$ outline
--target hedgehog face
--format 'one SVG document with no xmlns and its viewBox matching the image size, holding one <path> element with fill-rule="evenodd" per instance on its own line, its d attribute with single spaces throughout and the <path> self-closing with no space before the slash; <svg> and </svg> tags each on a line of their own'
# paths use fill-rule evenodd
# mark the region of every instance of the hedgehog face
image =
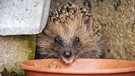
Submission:
<svg viewBox="0 0 135 76">
<path fill-rule="evenodd" d="M 75 58 L 75 57 L 79 50 L 80 44 L 81 46 L 80 39 L 77 37 L 70 38 L 68 39 L 69 40 L 65 39 L 62 38 L 58 36 L 54 38 L 54 43 L 55 49 L 53 50 L 57 51 L 58 55 L 60 55 L 60 57 L 64 63 L 65 62 L 67 64 L 68 64 L 72 63 Z"/>
<path fill-rule="evenodd" d="M 64 23 L 57 21 L 53 21 L 55 22 L 48 21 L 51 23 L 48 23 L 47 28 L 46 26 L 45 32 L 47 35 L 48 36 L 49 36 L 51 40 L 49 40 L 53 43 L 50 45 L 53 45 L 54 49 L 53 47 L 54 52 L 55 50 L 58 56 L 59 54 L 59 56 L 62 60 L 64 62 L 67 64 L 68 64 L 72 63 L 77 56 L 80 50 L 81 50 L 81 46 L 83 47 L 81 42 L 82 42 L 83 39 L 88 40 L 87 38 L 89 38 L 89 30 L 88 26 L 87 26 L 84 24 L 87 19 L 83 19 L 83 21 L 81 17 L 82 14 L 77 15 L 79 14 L 73 16 L 75 17 L 72 18 L 67 18 L 66 22 L 65 20 Z"/>
<path fill-rule="evenodd" d="M 74 15 L 74 18 L 68 18 L 64 23 L 57 21 L 53 22 L 49 21 L 51 23 L 48 23 L 47 28 L 46 26 L 45 32 L 50 39 L 49 39 L 51 42 L 51 47 L 53 44 L 53 49 L 62 60 L 64 62 L 67 64 L 69 64 L 73 62 L 75 58 L 77 58 L 79 52 L 86 46 L 87 46 L 88 43 L 90 43 L 90 30 L 87 24 L 86 26 L 86 23 L 88 23 L 89 18 L 82 19 L 82 14 L 81 14 Z M 85 44 L 85 46 L 82 45 Z"/>
</svg>

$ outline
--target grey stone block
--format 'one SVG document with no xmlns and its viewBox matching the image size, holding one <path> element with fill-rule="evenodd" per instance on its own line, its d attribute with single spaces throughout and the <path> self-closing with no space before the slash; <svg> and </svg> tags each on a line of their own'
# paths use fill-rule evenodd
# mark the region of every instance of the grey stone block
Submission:
<svg viewBox="0 0 135 76">
<path fill-rule="evenodd" d="M 47 21 L 48 13 L 49 13 L 50 1 L 52 0 L 0 0 L 0 35 L 12 35 L 29 34 L 36 34 L 42 31 L 43 27 L 44 28 Z"/>
</svg>

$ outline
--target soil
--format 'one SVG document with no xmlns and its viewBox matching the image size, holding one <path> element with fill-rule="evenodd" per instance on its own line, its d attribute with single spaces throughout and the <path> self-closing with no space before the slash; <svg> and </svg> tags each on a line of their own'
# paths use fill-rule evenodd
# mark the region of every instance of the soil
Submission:
<svg viewBox="0 0 135 76">
<path fill-rule="evenodd" d="M 7 71 L 6 67 L 2 73 L 1 72 L 2 76 L 20 76 L 20 75 L 13 71 L 11 73 Z"/>
</svg>

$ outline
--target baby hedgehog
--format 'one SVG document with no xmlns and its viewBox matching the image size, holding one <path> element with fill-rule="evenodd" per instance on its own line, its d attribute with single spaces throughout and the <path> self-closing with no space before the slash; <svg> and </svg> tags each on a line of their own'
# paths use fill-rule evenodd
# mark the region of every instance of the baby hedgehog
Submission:
<svg viewBox="0 0 135 76">
<path fill-rule="evenodd" d="M 103 39 L 101 32 L 101 27 L 97 20 L 93 17 L 92 13 L 87 10 L 87 9 L 82 7 L 82 6 L 71 3 L 68 3 L 55 11 L 50 15 L 49 15 L 47 24 L 45 28 L 41 33 L 36 36 L 37 38 L 36 50 L 35 55 L 35 59 L 50 58 L 60 58 L 64 63 L 69 64 L 73 62 L 76 58 L 101 58 L 103 55 L 104 54 L 103 47 L 104 42 Z"/>
</svg>

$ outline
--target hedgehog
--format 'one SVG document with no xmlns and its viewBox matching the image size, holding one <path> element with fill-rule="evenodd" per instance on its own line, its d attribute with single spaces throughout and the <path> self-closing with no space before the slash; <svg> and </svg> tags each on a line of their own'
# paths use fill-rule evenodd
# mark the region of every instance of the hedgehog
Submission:
<svg viewBox="0 0 135 76">
<path fill-rule="evenodd" d="M 93 13 L 86 9 L 86 8 L 76 4 L 72 3 L 67 3 L 60 8 L 53 12 L 49 15 L 48 20 L 46 26 L 41 33 L 37 34 L 36 37 L 36 43 L 35 59 L 52 58 L 58 58 L 63 62 L 66 64 L 71 64 L 75 59 L 80 58 L 102 58 L 104 54 L 103 47 L 104 49 L 104 43 L 103 36 L 101 32 L 101 26 L 98 21 L 94 16 Z"/>
</svg>

